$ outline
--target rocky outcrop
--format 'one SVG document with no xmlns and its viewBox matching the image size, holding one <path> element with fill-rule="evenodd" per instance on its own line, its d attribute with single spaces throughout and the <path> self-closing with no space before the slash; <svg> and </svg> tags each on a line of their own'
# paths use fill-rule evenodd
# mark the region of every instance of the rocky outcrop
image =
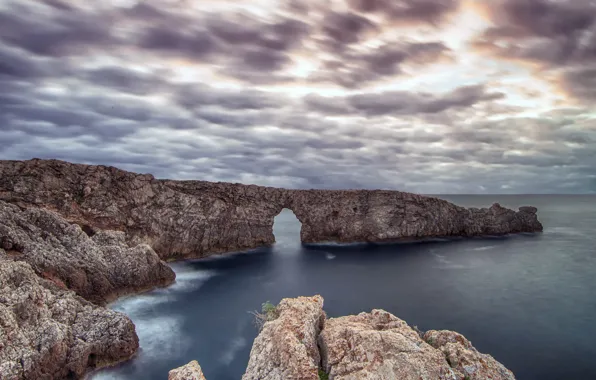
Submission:
<svg viewBox="0 0 596 380">
<path fill-rule="evenodd" d="M 413 329 L 404 321 L 383 310 L 378 310 L 353 316 L 326 319 L 322 309 L 323 299 L 319 296 L 282 300 L 278 306 L 279 316 L 276 320 L 265 323 L 264 327 L 254 342 L 244 380 L 315 380 L 327 377 L 336 380 L 391 380 L 395 379 L 412 380 L 426 379 L 441 380 L 515 380 L 513 374 L 489 355 L 481 354 L 460 334 L 449 331 L 429 331 L 422 337 L 420 332 Z"/>
<path fill-rule="evenodd" d="M 459 379 L 452 370 L 442 353 L 423 341 L 419 335 L 402 320 L 383 310 L 374 310 L 369 313 L 330 319 L 326 321 L 325 328 L 318 339 L 321 349 L 323 370 L 333 379 L 340 380 L 373 379 L 391 379 L 414 380 L 423 379 L 452 380 Z"/>
<path fill-rule="evenodd" d="M 241 380 L 319 380 L 318 374 L 320 359 L 319 351 L 317 347 L 317 338 L 324 324 L 323 299 L 320 295 L 312 297 L 300 297 L 293 299 L 285 299 L 281 301 L 276 310 L 278 316 L 275 320 L 266 322 L 261 332 L 253 344 L 247 369 Z"/>
<path fill-rule="evenodd" d="M 0 199 L 23 208 L 40 207 L 56 211 L 69 221 L 78 224 L 91 235 L 97 229 L 123 231 L 130 245 L 148 244 L 164 259 L 200 257 L 216 253 L 243 250 L 271 244 L 275 241 L 272 231 L 274 217 L 284 208 L 290 208 L 302 223 L 301 236 L 302 243 L 335 242 L 380 242 L 455 236 L 501 235 L 510 233 L 542 231 L 542 226 L 536 216 L 536 208 L 523 206 L 518 212 L 506 209 L 496 204 L 489 208 L 467 209 L 436 198 L 395 191 L 370 190 L 290 190 L 250 185 L 188 181 L 159 180 L 148 174 L 135 174 L 111 167 L 74 164 L 61 161 L 32 159 L 28 161 L 0 161 Z"/>
<path fill-rule="evenodd" d="M 460 379 L 479 380 L 487 379 L 506 380 L 514 380 L 515 378 L 512 372 L 495 360 L 492 356 L 478 352 L 464 336 L 456 332 L 444 330 L 440 331 L 431 330 L 424 333 L 424 340 L 444 354 L 447 361 L 454 370 Z"/>
<path fill-rule="evenodd" d="M 22 210 L 17 206 L 0 201 L 0 245 L 13 260 L 24 261 L 31 265 L 37 274 L 61 287 L 70 289 L 86 299 L 102 305 L 121 295 L 168 284 L 174 282 L 175 274 L 148 245 L 127 246 L 123 232 L 97 230 L 90 236 L 78 224 L 71 224 L 54 212 L 38 208 L 30 208 Z"/>
<path fill-rule="evenodd" d="M 55 283 L 37 276 L 29 264 L 6 259 L 6 252 L 0 248 L 0 380 L 32 380 L 81 379 L 87 370 L 98 368 L 128 359 L 135 353 L 138 347 L 138 340 L 132 321 L 123 314 L 97 306 L 81 298 L 71 291 L 65 290 Z"/>
<path fill-rule="evenodd" d="M 178 368 L 174 369 L 169 372 L 168 380 L 205 380 L 202 370 L 199 364 L 195 359 L 187 364 Z"/>
</svg>

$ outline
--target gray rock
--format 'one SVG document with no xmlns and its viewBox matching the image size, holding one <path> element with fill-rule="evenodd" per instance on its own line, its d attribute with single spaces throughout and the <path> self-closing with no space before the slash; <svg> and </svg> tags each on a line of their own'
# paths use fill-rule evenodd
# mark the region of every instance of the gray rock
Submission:
<svg viewBox="0 0 596 380">
<path fill-rule="evenodd" d="M 172 283 L 176 275 L 158 256 L 149 246 L 144 244 L 130 247 L 126 244 L 123 232 L 109 231 L 98 231 L 90 238 L 79 225 L 70 223 L 56 213 L 38 208 L 30 208 L 23 210 L 14 205 L 0 201 L 0 239 L 7 255 L 14 259 L 29 263 L 38 274 L 64 288 L 69 288 L 88 300 L 104 305 L 118 296 Z"/>
<path fill-rule="evenodd" d="M 0 380 L 33 380 L 78 379 L 83 377 L 86 371 L 127 360 L 135 353 L 138 347 L 138 339 L 132 321 L 123 314 L 97 306 L 49 281 L 38 277 L 29 264 L 8 259 L 6 253 L 0 249 Z"/>
<path fill-rule="evenodd" d="M 331 379 L 340 380 L 376 379 L 381 380 L 399 379 L 404 380 L 434 379 L 439 380 L 455 380 L 459 378 L 451 369 L 443 354 L 423 341 L 418 334 L 402 320 L 383 310 L 374 310 L 369 313 L 362 313 L 358 315 L 328 319 L 319 338 L 319 344 L 321 348 L 323 370 L 328 373 Z"/>
<path fill-rule="evenodd" d="M 199 364 L 195 359 L 187 364 L 178 368 L 169 371 L 168 380 L 206 380 Z"/>
<path fill-rule="evenodd" d="M 440 351 L 444 354 L 449 364 L 454 370 L 458 374 L 459 378 L 470 380 L 482 380 L 486 379 L 499 380 L 515 380 L 513 373 L 489 355 L 478 352 L 464 336 L 456 332 L 444 330 L 441 331 L 432 330 L 425 332 L 424 340 Z"/>
<path fill-rule="evenodd" d="M 424 338 L 404 321 L 383 310 L 374 310 L 370 313 L 327 319 L 322 309 L 323 299 L 319 296 L 281 300 L 279 307 L 280 315 L 276 320 L 267 322 L 253 344 L 247 370 L 242 380 L 319 380 L 317 366 L 333 380 L 392 380 L 396 379 L 411 380 L 486 380 L 515 380 L 513 374 L 489 355 L 481 354 L 460 334 L 450 331 L 430 331 L 424 334 Z M 316 353 L 317 345 L 312 343 L 315 338 L 320 351 Z"/>
<path fill-rule="evenodd" d="M 216 253 L 243 250 L 271 244 L 275 241 L 272 229 L 274 217 L 284 208 L 291 208 L 302 224 L 301 237 L 302 243 L 333 242 L 381 242 L 455 236 L 501 235 L 511 233 L 543 231 L 533 208 L 526 207 L 517 212 L 496 205 L 481 209 L 467 209 L 436 198 L 395 191 L 373 190 L 290 190 L 250 185 L 196 181 L 159 180 L 148 174 L 135 174 L 111 167 L 74 164 L 56 160 L 33 160 L 26 161 L 0 161 L 0 199 L 24 208 L 41 207 L 57 211 L 70 222 L 78 224 L 91 235 L 96 230 L 115 230 L 125 232 L 128 245 L 148 244 L 164 259 L 201 257 Z"/>
<path fill-rule="evenodd" d="M 253 343 L 247 368 L 241 380 L 319 380 L 318 373 L 320 358 L 317 346 L 317 338 L 326 318 L 323 311 L 323 298 L 319 295 L 312 297 L 300 297 L 293 299 L 283 299 L 277 307 L 278 318 L 272 321 L 266 322 L 261 332 Z"/>
</svg>

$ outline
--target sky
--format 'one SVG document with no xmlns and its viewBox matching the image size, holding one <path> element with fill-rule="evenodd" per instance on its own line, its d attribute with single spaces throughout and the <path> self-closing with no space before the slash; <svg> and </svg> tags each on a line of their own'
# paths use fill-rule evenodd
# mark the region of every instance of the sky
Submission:
<svg viewBox="0 0 596 380">
<path fill-rule="evenodd" d="M 103 0 L 0 0 L 0 159 L 56 158 L 73 162 L 109 165 L 162 178 L 235 182 L 293 188 L 393 189 L 423 193 L 596 193 L 596 0 Z"/>
</svg>

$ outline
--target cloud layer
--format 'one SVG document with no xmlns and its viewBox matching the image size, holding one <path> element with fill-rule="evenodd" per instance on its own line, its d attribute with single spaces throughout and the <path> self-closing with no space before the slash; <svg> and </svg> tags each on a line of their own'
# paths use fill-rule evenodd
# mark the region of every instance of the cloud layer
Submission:
<svg viewBox="0 0 596 380">
<path fill-rule="evenodd" d="M 596 185 L 596 1 L 498 0 L 489 2 L 444 0 L 339 0 L 324 2 L 305 0 L 189 0 L 86 2 L 79 0 L 10 0 L 0 3 L 0 141 L 1 159 L 57 158 L 78 162 L 111 165 L 160 177 L 228 181 L 300 188 L 385 188 L 428 193 L 595 193 Z"/>
</svg>

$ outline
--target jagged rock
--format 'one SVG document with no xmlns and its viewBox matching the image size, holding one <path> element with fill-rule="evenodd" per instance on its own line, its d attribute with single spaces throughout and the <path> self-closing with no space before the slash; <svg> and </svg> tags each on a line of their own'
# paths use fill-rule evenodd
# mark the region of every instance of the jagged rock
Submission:
<svg viewBox="0 0 596 380">
<path fill-rule="evenodd" d="M 82 378 L 87 370 L 113 364 L 130 358 L 138 349 L 138 339 L 132 321 L 123 314 L 97 306 L 83 299 L 72 292 L 61 288 L 52 282 L 38 277 L 29 264 L 6 259 L 6 252 L 0 250 L 0 380 L 34 380 L 77 379 Z"/>
<path fill-rule="evenodd" d="M 322 296 L 282 299 L 278 307 L 279 317 L 273 321 L 267 322 L 254 342 L 250 355 L 249 364 L 242 380 L 319 380 L 319 370 L 335 380 L 421 380 L 515 380 L 513 374 L 490 356 L 480 353 L 460 334 L 449 331 L 430 331 L 421 336 L 420 331 L 410 327 L 406 322 L 383 310 L 375 310 L 357 315 L 327 319 L 322 309 L 323 301 Z"/>
<path fill-rule="evenodd" d="M 206 380 L 204 376 L 201 368 L 199 364 L 195 359 L 187 364 L 178 368 L 169 371 L 168 380 Z"/>
<path fill-rule="evenodd" d="M 323 368 L 329 375 L 331 379 L 340 380 L 374 379 L 385 380 L 395 379 L 410 380 L 427 379 L 454 380 L 459 379 L 451 369 L 443 354 L 426 343 L 421 339 L 418 333 L 411 328 L 402 320 L 383 310 L 374 310 L 370 313 L 362 313 L 358 315 L 327 319 L 319 338 L 319 343 L 321 350 Z"/>
<path fill-rule="evenodd" d="M 440 351 L 445 355 L 447 361 L 460 377 L 469 380 L 482 380 L 486 379 L 499 380 L 515 380 L 513 373 L 498 362 L 491 355 L 479 353 L 464 336 L 456 332 L 444 330 L 441 331 L 431 330 L 425 333 L 424 340 Z"/>
<path fill-rule="evenodd" d="M 90 235 L 97 229 L 124 231 L 129 244 L 147 243 L 164 259 L 200 257 L 215 253 L 243 250 L 271 244 L 275 241 L 272 229 L 274 217 L 284 208 L 290 208 L 302 223 L 301 240 L 305 243 L 333 241 L 338 242 L 378 242 L 454 236 L 500 235 L 510 233 L 542 231 L 542 226 L 536 216 L 536 208 L 523 206 L 518 212 L 503 208 L 497 204 L 489 208 L 467 209 L 436 198 L 395 191 L 370 190 L 289 190 L 251 185 L 197 181 L 159 180 L 148 174 L 135 174 L 111 167 L 74 164 L 56 160 L 33 159 L 28 161 L 0 161 L 0 199 L 24 207 L 42 207 L 57 211 L 70 222 L 80 224 Z"/>
<path fill-rule="evenodd" d="M 165 285 L 174 281 L 175 274 L 147 244 L 130 247 L 126 244 L 123 232 L 97 230 L 92 233 L 85 233 L 78 224 L 71 224 L 54 212 L 36 208 L 22 210 L 17 206 L 0 201 L 0 240 L 9 257 L 29 263 L 39 275 L 54 282 L 58 285 L 73 290 L 82 297 L 99 304 L 104 304 L 120 295 Z"/>
<path fill-rule="evenodd" d="M 285 299 L 280 302 L 276 309 L 279 316 L 275 320 L 267 322 L 253 344 L 247 369 L 242 378 L 244 380 L 319 380 L 318 373 L 320 358 L 317 346 L 317 337 L 325 321 L 325 315 L 322 309 L 323 305 L 323 298 L 318 295 L 313 297 L 300 297 L 293 299 Z"/>
</svg>

